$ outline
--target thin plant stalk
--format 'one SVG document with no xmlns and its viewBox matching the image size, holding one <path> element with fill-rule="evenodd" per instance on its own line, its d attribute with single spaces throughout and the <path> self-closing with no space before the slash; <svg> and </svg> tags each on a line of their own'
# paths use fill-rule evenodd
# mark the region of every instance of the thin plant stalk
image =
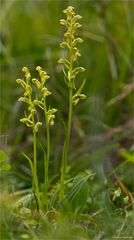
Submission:
<svg viewBox="0 0 134 240">
<path fill-rule="evenodd" d="M 54 120 L 55 116 L 54 114 L 57 110 L 58 109 L 51 108 L 47 108 L 46 100 L 49 95 L 51 95 L 51 93 L 47 88 L 45 85 L 46 81 L 49 77 L 45 71 L 44 72 L 40 66 L 37 66 L 36 69 L 39 73 L 40 78 L 40 82 L 37 78 L 32 79 L 32 82 L 36 85 L 38 89 L 41 93 L 41 97 L 42 96 L 40 100 L 38 99 L 35 100 L 37 105 L 43 110 L 45 116 L 46 128 L 47 149 L 47 151 L 45 155 L 44 164 L 44 195 L 43 193 L 44 200 L 42 200 L 42 205 L 44 202 L 45 199 L 45 205 L 46 211 L 48 211 L 49 205 L 48 197 L 49 179 L 49 167 L 50 149 L 50 125 L 54 125 Z"/>
<path fill-rule="evenodd" d="M 45 199 L 46 211 L 48 211 L 48 194 L 49 180 L 48 182 L 49 177 L 48 174 L 49 170 L 49 166 L 50 150 L 50 132 L 48 119 L 47 114 L 46 100 L 44 98 L 44 112 L 46 120 L 46 125 L 47 141 L 47 152 L 44 164 L 45 168 L 45 176 L 44 180 L 45 192 Z"/>
<path fill-rule="evenodd" d="M 42 209 L 42 206 L 40 197 L 39 186 L 38 182 L 37 169 L 37 149 L 36 138 L 36 134 L 35 125 L 34 123 L 33 129 L 33 143 L 34 159 L 34 174 L 33 172 L 34 176 L 33 175 L 34 179 L 35 191 L 38 205 L 39 210 L 40 209 Z M 34 122 L 34 118 L 33 121 Z"/>
<path fill-rule="evenodd" d="M 67 170 L 67 162 L 69 147 L 70 139 L 71 131 L 72 117 L 73 103 L 72 99 L 73 93 L 73 89 L 71 88 L 69 88 L 69 106 L 68 123 L 66 133 L 64 146 L 63 149 L 62 161 L 61 172 L 61 187 L 60 196 L 60 200 L 63 200 L 64 196 L 64 182 Z"/>
<path fill-rule="evenodd" d="M 67 134 L 67 142 L 66 147 L 65 162 L 65 166 L 67 166 L 67 158 L 69 147 L 70 138 L 71 130 L 72 118 L 73 102 L 73 84 L 71 84 L 69 88 L 69 108 L 68 119 Z M 73 66 L 72 52 L 72 48 L 70 48 L 70 66 L 69 70 L 70 72 L 70 76 L 72 76 Z"/>
</svg>

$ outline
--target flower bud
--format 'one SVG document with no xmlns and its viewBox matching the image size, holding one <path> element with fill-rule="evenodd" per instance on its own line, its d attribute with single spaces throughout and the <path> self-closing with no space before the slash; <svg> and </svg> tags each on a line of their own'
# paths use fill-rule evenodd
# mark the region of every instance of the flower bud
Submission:
<svg viewBox="0 0 134 240">
<path fill-rule="evenodd" d="M 61 19 L 60 22 L 61 25 L 66 25 L 66 23 L 67 23 L 65 19 Z"/>
<path fill-rule="evenodd" d="M 37 66 L 36 69 L 38 72 L 42 70 L 43 69 L 39 66 Z"/>
<path fill-rule="evenodd" d="M 28 68 L 27 67 L 23 67 L 22 70 L 25 74 L 26 79 L 29 80 L 31 76 L 31 75 Z"/>
<path fill-rule="evenodd" d="M 74 8 L 75 7 L 69 6 L 64 10 L 63 9 L 63 13 L 68 14 L 66 15 L 75 14 L 74 10 L 73 12 Z"/>
</svg>

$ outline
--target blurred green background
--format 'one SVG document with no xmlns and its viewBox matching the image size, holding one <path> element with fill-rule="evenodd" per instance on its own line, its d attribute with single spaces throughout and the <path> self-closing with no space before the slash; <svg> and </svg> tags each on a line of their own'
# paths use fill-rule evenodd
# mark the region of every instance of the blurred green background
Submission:
<svg viewBox="0 0 134 240">
<path fill-rule="evenodd" d="M 133 22 L 134 2 L 128 0 L 124 1 L 115 0 L 79 1 L 36 0 L 0 0 L 0 15 L 0 107 L 1 111 L 0 122 L 0 138 L 1 148 L 7 151 L 15 168 L 20 170 L 16 172 L 20 178 L 24 175 L 29 176 L 30 174 L 20 153 L 24 151 L 29 154 L 29 150 L 32 149 L 31 131 L 18 121 L 23 115 L 23 107 L 21 103 L 17 101 L 21 94 L 21 90 L 16 83 L 16 78 L 21 78 L 22 74 L 21 70 L 23 66 L 29 67 L 33 75 L 35 74 L 35 69 L 37 65 L 42 66 L 48 73 L 51 77 L 48 83 L 49 87 L 53 94 L 48 103 L 59 110 L 56 116 L 55 126 L 51 129 L 52 133 L 51 169 L 56 173 L 59 169 L 61 159 L 62 145 L 64 137 L 64 129 L 61 119 L 66 121 L 68 108 L 67 90 L 63 78 L 62 68 L 57 62 L 64 52 L 58 47 L 63 38 L 64 30 L 59 23 L 60 19 L 64 17 L 63 10 L 69 5 L 74 6 L 75 12 L 83 17 L 81 21 L 82 27 L 78 35 L 85 40 L 80 46 L 80 51 L 82 56 L 79 60 L 79 64 L 87 69 L 77 82 L 79 87 L 83 78 L 86 78 L 86 85 L 84 91 L 88 98 L 83 101 L 74 109 L 70 155 L 69 159 L 72 164 L 72 171 L 75 172 L 88 167 L 93 168 L 100 178 L 105 180 L 105 170 L 110 171 L 113 167 L 118 165 L 122 161 L 119 151 L 122 147 L 131 152 L 133 145 L 133 126 L 132 122 L 133 114 L 133 94 L 132 90 L 133 84 L 133 54 L 134 26 Z M 38 147 L 39 149 L 39 167 L 43 158 L 40 146 L 40 143 L 45 145 L 45 134 L 41 130 Z M 126 94 L 124 97 L 112 103 L 110 100 L 118 95 L 121 96 L 122 93 Z M 130 165 L 129 172 L 133 171 Z M 129 179 L 126 182 L 131 185 Z"/>
</svg>

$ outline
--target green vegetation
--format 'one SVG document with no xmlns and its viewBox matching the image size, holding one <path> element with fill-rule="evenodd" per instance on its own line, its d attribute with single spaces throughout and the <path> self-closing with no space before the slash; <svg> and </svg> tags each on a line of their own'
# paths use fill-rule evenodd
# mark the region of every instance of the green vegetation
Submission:
<svg viewBox="0 0 134 240">
<path fill-rule="evenodd" d="M 34 1 L 1 0 L 0 17 L 1 32 L 0 41 L 1 78 L 0 85 L 0 105 L 1 109 L 0 124 L 0 186 L 1 190 L 0 203 L 0 238 L 4 240 L 33 239 L 33 240 L 44 239 L 48 240 L 73 239 L 81 240 L 116 239 L 134 239 L 134 151 L 133 138 L 134 134 L 133 105 L 134 96 L 133 69 L 132 59 L 133 55 L 133 43 L 134 37 L 132 31 L 134 5 L 132 1 L 85 1 L 81 2 L 71 0 L 69 4 L 65 1 Z M 21 68 L 24 74 L 21 78 L 17 79 L 21 74 Z"/>
</svg>

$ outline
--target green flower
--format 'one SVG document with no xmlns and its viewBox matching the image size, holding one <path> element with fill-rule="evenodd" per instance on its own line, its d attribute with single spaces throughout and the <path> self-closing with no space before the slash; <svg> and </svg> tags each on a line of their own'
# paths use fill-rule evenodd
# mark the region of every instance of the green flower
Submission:
<svg viewBox="0 0 134 240">
<path fill-rule="evenodd" d="M 21 97 L 17 100 L 23 102 L 27 104 L 28 104 L 27 110 L 27 114 L 25 113 L 24 112 L 25 117 L 20 119 L 20 122 L 24 123 L 28 127 L 36 128 L 35 129 L 35 131 L 38 131 L 39 126 L 43 125 L 39 122 L 36 123 L 35 118 L 35 117 L 37 114 L 36 106 L 38 105 L 33 98 L 32 83 L 33 81 L 34 83 L 35 79 L 34 77 L 31 81 L 31 75 L 29 69 L 27 67 L 23 67 L 22 70 L 23 71 L 25 75 L 25 79 L 17 79 L 16 82 L 21 85 L 21 86 L 24 90 L 23 97 Z"/>
<path fill-rule="evenodd" d="M 58 62 L 64 66 L 63 70 L 65 77 L 65 82 L 69 88 L 76 89 L 75 84 L 76 77 L 81 73 L 85 71 L 86 70 L 82 67 L 78 67 L 77 65 L 78 61 L 78 57 L 82 56 L 81 55 L 77 46 L 78 44 L 83 42 L 83 39 L 79 37 L 78 38 L 77 29 L 81 27 L 81 24 L 77 21 L 81 19 L 81 16 L 75 14 L 74 9 L 74 8 L 70 6 L 68 7 L 63 12 L 66 14 L 67 18 L 65 19 L 61 19 L 59 23 L 67 28 L 67 30 L 64 34 L 64 38 L 62 43 L 60 45 L 61 48 L 63 48 L 67 49 L 69 53 L 69 57 L 60 58 Z M 85 80 L 84 80 L 78 91 L 74 95 L 72 100 L 75 106 L 79 101 L 81 99 L 85 99 L 86 97 L 85 95 L 81 93 L 81 89 L 82 89 L 85 83 Z M 79 94 L 78 92 L 79 90 Z"/>
<path fill-rule="evenodd" d="M 22 70 L 25 74 L 26 79 L 29 80 L 30 80 L 31 76 L 31 75 L 28 68 L 27 67 L 23 67 Z"/>
</svg>

